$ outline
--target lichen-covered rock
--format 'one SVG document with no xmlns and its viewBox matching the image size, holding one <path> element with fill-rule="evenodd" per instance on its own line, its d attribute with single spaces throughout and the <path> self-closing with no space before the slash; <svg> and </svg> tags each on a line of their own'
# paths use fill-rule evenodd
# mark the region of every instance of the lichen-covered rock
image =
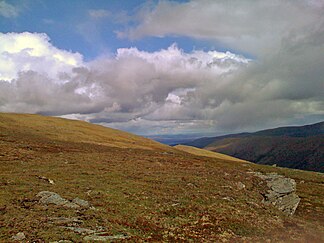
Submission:
<svg viewBox="0 0 324 243">
<path fill-rule="evenodd" d="M 84 237 L 83 240 L 87 242 L 99 241 L 108 242 L 106 241 L 111 242 L 113 240 L 121 240 L 129 238 L 128 236 L 124 235 L 101 235 L 95 234 L 93 235 L 89 235 Z"/>
<path fill-rule="evenodd" d="M 25 239 L 26 238 L 24 233 L 22 232 L 17 233 L 14 237 L 13 235 L 12 239 L 15 241 L 21 241 Z"/>
<path fill-rule="evenodd" d="M 73 199 L 72 202 L 73 203 L 74 203 L 82 207 L 88 208 L 90 205 L 88 201 L 81 199 L 77 197 L 78 198 Z"/>
<path fill-rule="evenodd" d="M 54 192 L 47 191 L 43 191 L 37 194 L 38 197 L 41 197 L 39 201 L 41 203 L 46 205 L 50 204 L 54 204 L 56 205 L 65 207 L 70 208 L 77 208 L 81 207 L 77 204 L 69 201 L 63 198 L 58 194 Z"/>
<path fill-rule="evenodd" d="M 266 181 L 269 189 L 264 195 L 264 204 L 272 204 L 280 210 L 289 215 L 293 215 L 298 206 L 300 199 L 296 192 L 296 183 L 294 179 L 284 177 L 284 176 L 273 173 L 263 174 L 258 172 L 254 172 L 253 174 Z"/>
<path fill-rule="evenodd" d="M 268 181 L 267 186 L 268 184 L 269 188 L 277 193 L 282 194 L 287 194 L 295 191 L 296 189 L 296 181 L 290 178 L 280 177 L 276 177 L 278 178 L 274 178 Z"/>
</svg>

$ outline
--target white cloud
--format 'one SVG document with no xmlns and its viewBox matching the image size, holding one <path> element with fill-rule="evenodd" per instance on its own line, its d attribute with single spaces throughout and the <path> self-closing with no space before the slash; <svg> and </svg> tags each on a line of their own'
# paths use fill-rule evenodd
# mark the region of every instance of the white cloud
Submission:
<svg viewBox="0 0 324 243">
<path fill-rule="evenodd" d="M 0 80 L 9 81 L 17 77 L 19 72 L 31 70 L 56 79 L 58 74 L 65 72 L 70 72 L 75 67 L 82 66 L 82 56 L 77 53 L 73 53 L 63 50 L 58 49 L 51 44 L 48 36 L 45 34 L 31 33 L 26 32 L 22 33 L 0 33 Z"/>
<path fill-rule="evenodd" d="M 118 49 L 115 56 L 98 58 L 85 64 L 80 54 L 62 50 L 52 46 L 47 35 L 34 33 L 9 33 L 0 35 L 0 74 L 2 78 L 0 82 L 0 111 L 40 113 L 81 119 L 143 134 L 199 132 L 230 131 L 234 129 L 252 129 L 278 125 L 305 120 L 312 116 L 324 117 L 324 75 L 322 54 L 324 49 L 323 24 L 314 24 L 312 28 L 302 29 L 294 34 L 285 35 L 277 49 L 258 60 L 253 61 L 230 52 L 205 51 L 197 50 L 187 53 L 174 45 L 156 52 L 147 52 L 132 48 Z"/>
<path fill-rule="evenodd" d="M 285 1 L 277 0 L 268 1 L 258 0 L 252 2 L 249 0 L 216 1 L 212 0 L 202 0 L 196 1 L 192 0 L 184 3 L 169 1 L 159 1 L 157 5 L 153 8 L 143 7 L 135 18 L 139 20 L 139 24 L 122 32 L 118 32 L 119 37 L 126 37 L 132 39 L 139 39 L 146 36 L 152 36 L 161 37 L 173 35 L 180 36 L 186 36 L 199 39 L 206 39 L 219 42 L 228 47 L 254 54 L 259 55 L 270 50 L 280 43 L 283 35 L 294 29 L 298 29 L 312 25 L 316 21 L 322 18 L 324 9 L 324 5 L 319 1 L 297 0 L 299 1 L 289 0 Z"/>
<path fill-rule="evenodd" d="M 2 16 L 6 18 L 8 18 L 17 17 L 19 13 L 18 9 L 14 6 L 10 4 L 3 0 L 1 0 L 0 3 L 0 16 Z"/>
</svg>

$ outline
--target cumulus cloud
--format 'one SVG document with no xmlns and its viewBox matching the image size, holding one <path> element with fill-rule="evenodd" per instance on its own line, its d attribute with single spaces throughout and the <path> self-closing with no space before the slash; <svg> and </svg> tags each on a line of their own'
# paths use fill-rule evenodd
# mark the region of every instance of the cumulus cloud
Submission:
<svg viewBox="0 0 324 243">
<path fill-rule="evenodd" d="M 171 113 L 159 114 L 162 120 L 172 120 L 172 114 L 176 114 L 175 120 L 182 114 L 189 120 L 193 118 L 189 114 L 185 114 L 187 109 L 184 105 L 188 103 L 190 95 L 198 89 L 212 85 L 221 85 L 225 76 L 232 76 L 235 71 L 246 67 L 252 61 L 241 56 L 229 52 L 203 51 L 184 52 L 174 44 L 167 49 L 151 53 L 132 48 L 118 49 L 115 56 L 97 59 L 91 62 L 85 63 L 80 54 L 58 49 L 51 44 L 49 38 L 44 34 L 20 33 L 9 33 L 0 35 L 0 41 L 3 47 L 0 52 L 0 73 L 1 77 L 0 86 L 0 111 L 6 111 L 27 112 L 54 115 L 68 115 L 98 123 L 108 123 L 113 125 L 121 122 L 125 124 L 133 120 L 141 121 L 146 120 L 152 123 L 156 116 L 156 111 L 169 109 Z"/>
<path fill-rule="evenodd" d="M 206 39 L 220 42 L 225 46 L 257 55 L 264 52 L 267 52 L 281 41 L 282 36 L 288 31 L 293 29 L 297 30 L 304 27 L 310 26 L 316 21 L 322 18 L 324 7 L 323 1 L 291 0 L 285 1 L 278 0 L 268 1 L 259 0 L 251 2 L 250 0 L 217 1 L 211 0 L 201 0 L 199 1 L 190 1 L 183 3 L 172 1 L 159 1 L 156 7 L 144 7 L 134 18 L 139 19 L 139 24 L 124 31 L 118 32 L 119 36 L 134 39 L 139 39 L 146 36 L 151 36 L 162 37 L 170 35 L 185 36 L 201 39 Z"/>
<path fill-rule="evenodd" d="M 256 57 L 252 64 L 243 69 L 239 69 L 232 75 L 224 77 L 220 76 L 216 77 L 217 82 L 199 86 L 194 92 L 190 92 L 181 104 L 165 104 L 153 113 L 149 115 L 147 119 L 160 120 L 165 113 L 169 119 L 202 120 L 212 122 L 213 126 L 223 130 L 240 129 L 253 129 L 295 123 L 310 122 L 310 117 L 314 116 L 324 118 L 324 73 L 323 69 L 324 61 L 321 54 L 324 50 L 324 1 L 256 1 L 251 5 L 251 1 L 223 1 L 201 0 L 182 3 L 167 1 L 161 1 L 154 7 L 142 9 L 136 17 L 140 19 L 138 25 L 120 33 L 119 36 L 134 39 L 150 36 L 160 37 L 171 36 L 186 36 L 198 39 L 206 39 L 230 48 L 252 54 Z"/>
<path fill-rule="evenodd" d="M 49 38 L 46 34 L 32 33 L 24 32 L 26 33 L 0 33 L 0 80 L 9 81 L 17 77 L 18 73 L 21 72 L 31 70 L 35 71 L 45 76 L 55 78 L 62 73 L 71 71 L 72 68 L 82 65 L 82 56 L 77 53 L 73 53 L 63 50 L 61 50 L 51 45 Z"/>
<path fill-rule="evenodd" d="M 19 13 L 18 9 L 14 6 L 10 4 L 3 0 L 1 0 L 0 3 L 0 16 L 7 18 L 17 17 Z"/>
<path fill-rule="evenodd" d="M 228 132 L 257 129 L 272 126 L 313 122 L 312 117 L 319 119 L 324 118 L 324 60 L 322 56 L 324 52 L 324 17 L 318 13 L 324 6 L 318 1 L 298 1 L 272 2 L 258 1 L 249 8 L 244 5 L 245 1 L 238 1 L 231 5 L 227 2 L 202 0 L 180 3 L 162 1 L 154 8 L 141 13 L 142 22 L 136 27 L 125 34 L 135 37 L 150 35 L 160 36 L 173 34 L 224 41 L 231 47 L 249 51 L 257 56 L 253 60 L 231 52 L 225 52 L 196 50 L 186 53 L 175 44 L 166 49 L 153 52 L 142 51 L 135 48 L 119 48 L 114 56 L 98 58 L 90 62 L 84 62 L 80 54 L 61 50 L 53 46 L 46 35 L 26 33 L 16 34 L 2 34 L 0 40 L 8 46 L 0 50 L 0 111 L 32 112 L 85 120 L 142 134 L 201 132 Z M 188 19 L 202 21 L 199 29 L 195 23 L 187 24 Z M 225 21 L 216 21 L 215 15 L 223 16 Z M 26 38 L 22 45 L 17 42 L 20 37 Z M 175 11 L 182 20 L 175 21 Z M 229 7 L 231 11 L 228 18 L 225 14 Z M 270 16 L 264 11 L 265 7 L 269 8 Z M 160 29 L 155 24 L 159 16 Z M 174 19 L 174 25 L 170 25 L 168 21 Z M 231 25 L 234 29 L 226 30 Z M 239 21 L 240 14 L 244 20 Z M 294 15 L 296 21 L 292 21 Z"/>
</svg>

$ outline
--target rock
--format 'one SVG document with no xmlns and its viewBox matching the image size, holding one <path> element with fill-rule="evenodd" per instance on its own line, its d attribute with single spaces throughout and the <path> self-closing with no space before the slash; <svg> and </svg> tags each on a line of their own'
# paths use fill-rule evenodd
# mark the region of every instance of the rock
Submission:
<svg viewBox="0 0 324 243">
<path fill-rule="evenodd" d="M 55 241 L 49 243 L 74 243 L 72 241 L 68 240 L 58 240 L 60 241 Z"/>
<path fill-rule="evenodd" d="M 270 188 L 272 190 L 280 194 L 287 194 L 295 191 L 296 189 L 296 184 L 295 180 L 288 178 L 280 177 L 276 177 L 278 178 L 274 178 L 267 182 L 267 184 Z"/>
<path fill-rule="evenodd" d="M 22 232 L 17 233 L 15 236 L 12 237 L 13 240 L 18 241 L 24 240 L 26 238 L 24 233 Z"/>
<path fill-rule="evenodd" d="M 221 198 L 224 200 L 230 201 L 234 201 L 234 198 L 226 196 L 226 197 Z"/>
<path fill-rule="evenodd" d="M 58 225 L 74 224 L 81 224 L 83 221 L 78 218 L 74 217 L 70 218 L 62 217 L 50 217 L 49 219 L 49 223 L 55 224 Z"/>
<path fill-rule="evenodd" d="M 241 190 L 245 188 L 246 187 L 245 184 L 242 183 L 242 182 L 238 182 L 236 183 L 238 190 Z"/>
<path fill-rule="evenodd" d="M 79 208 L 80 206 L 67 200 L 63 198 L 58 194 L 54 192 L 47 191 L 43 191 L 39 193 L 38 192 L 37 196 L 42 198 L 39 201 L 40 203 L 48 205 L 49 204 L 53 204 L 69 208 Z"/>
<path fill-rule="evenodd" d="M 92 235 L 86 236 L 82 239 L 87 242 L 98 241 L 108 241 L 110 242 L 112 240 L 120 240 L 129 238 L 129 236 L 121 234 L 121 235 L 108 236 L 106 235 L 100 234 L 102 235 L 96 234 Z"/>
<path fill-rule="evenodd" d="M 75 232 L 81 234 L 93 234 L 97 232 L 94 230 L 84 228 L 76 227 L 61 227 L 63 228 L 74 231 Z"/>
<path fill-rule="evenodd" d="M 264 195 L 264 203 L 273 205 L 280 210 L 289 215 L 293 215 L 298 206 L 300 200 L 299 196 L 295 193 L 296 189 L 296 184 L 295 180 L 279 175 L 275 173 L 269 173 L 265 175 L 258 172 L 253 173 L 260 178 L 267 181 L 267 185 L 270 189 Z"/>
<path fill-rule="evenodd" d="M 42 180 L 44 180 L 53 185 L 54 183 L 55 185 L 54 180 L 46 178 L 47 177 L 42 176 L 38 176 L 36 177 Z"/>
<path fill-rule="evenodd" d="M 90 205 L 88 201 L 81 199 L 77 197 L 78 198 L 73 199 L 72 202 L 73 203 L 74 203 L 82 207 L 86 207 L 86 208 L 90 207 Z"/>
<path fill-rule="evenodd" d="M 300 199 L 296 193 L 291 193 L 287 195 L 282 197 L 280 197 L 278 198 L 276 203 L 275 206 L 280 210 L 289 215 L 295 214 L 294 213 L 297 208 L 300 201 Z"/>
</svg>

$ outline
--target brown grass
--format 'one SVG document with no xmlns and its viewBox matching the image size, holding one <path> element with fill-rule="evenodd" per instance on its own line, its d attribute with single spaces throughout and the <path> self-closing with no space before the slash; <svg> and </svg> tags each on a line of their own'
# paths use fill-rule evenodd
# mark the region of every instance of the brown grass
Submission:
<svg viewBox="0 0 324 243">
<path fill-rule="evenodd" d="M 211 151 L 204 149 L 200 149 L 195 147 L 184 145 L 176 145 L 175 148 L 182 151 L 199 156 L 214 158 L 231 161 L 242 162 L 247 162 L 249 161 L 242 160 L 234 157 L 219 153 Z"/>
<path fill-rule="evenodd" d="M 83 236 L 65 229 L 59 226 L 69 226 L 69 222 L 59 225 L 51 223 L 52 217 L 78 217 L 82 222 L 77 226 L 90 229 L 97 229 L 102 226 L 109 235 L 122 234 L 130 235 L 128 241 L 175 242 L 224 242 L 228 241 L 245 242 L 323 242 L 324 188 L 324 179 L 322 174 L 257 165 L 232 161 L 232 164 L 223 159 L 203 157 L 189 154 L 140 137 L 83 122 L 30 115 L 16 115 L 0 114 L 0 242 L 9 242 L 12 236 L 19 232 L 24 232 L 29 242 L 46 242 L 65 239 L 81 243 Z M 294 217 L 287 217 L 274 208 L 262 205 L 262 193 L 266 188 L 260 179 L 246 172 L 251 170 L 265 172 L 274 171 L 293 178 L 297 181 L 297 191 L 301 198 L 301 203 Z M 66 209 L 51 205 L 45 206 L 38 203 L 36 194 L 44 190 L 53 191 L 68 199 L 78 197 L 89 201 L 96 209 Z M 38 176 L 44 176 L 55 181 L 53 186 Z M 246 185 L 245 189 L 239 190 L 236 184 L 240 181 Z"/>
</svg>

